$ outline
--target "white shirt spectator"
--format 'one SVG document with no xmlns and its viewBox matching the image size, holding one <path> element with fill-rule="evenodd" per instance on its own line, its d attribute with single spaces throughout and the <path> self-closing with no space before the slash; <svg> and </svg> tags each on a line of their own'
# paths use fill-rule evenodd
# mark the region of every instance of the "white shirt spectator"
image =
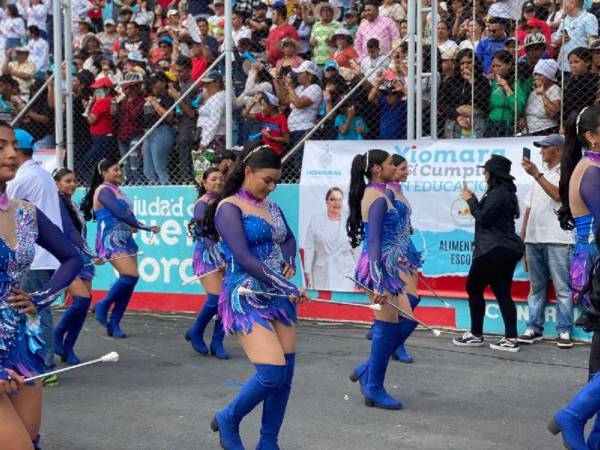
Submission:
<svg viewBox="0 0 600 450">
<path fill-rule="evenodd" d="M 313 102 L 310 106 L 302 108 L 298 108 L 291 104 L 291 111 L 288 118 L 288 126 L 290 131 L 300 131 L 310 129 L 315 125 L 318 114 L 321 108 L 322 98 L 322 89 L 316 84 L 312 84 L 306 87 L 300 85 L 295 88 L 295 92 L 298 97 L 307 97 Z"/>
<path fill-rule="evenodd" d="M 77 26 L 79 20 L 84 17 L 87 11 L 93 8 L 92 4 L 87 0 L 72 0 L 71 5 L 71 20 L 73 25 L 73 29 L 76 30 Z M 50 8 L 50 12 L 52 12 L 52 8 Z"/>
<path fill-rule="evenodd" d="M 553 200 L 541 187 L 537 181 L 534 181 L 525 202 L 525 206 L 531 209 L 527 225 L 525 242 L 532 244 L 572 244 L 573 240 L 572 233 L 564 230 L 561 228 L 555 212 L 562 204 Z M 560 179 L 560 164 L 552 169 L 548 169 L 543 173 L 546 180 L 557 187 Z"/>
<path fill-rule="evenodd" d="M 242 26 L 237 30 L 232 30 L 232 37 L 234 45 L 235 46 L 237 47 L 240 39 L 245 38 L 251 39 L 252 34 L 251 30 L 247 27 L 246 26 Z"/>
<path fill-rule="evenodd" d="M 377 72 L 379 69 L 384 70 L 389 66 L 389 60 L 386 59 L 385 55 L 380 54 L 377 58 L 373 59 L 368 55 L 361 60 L 361 73 L 366 76 L 375 68 L 378 67 L 376 71 L 367 78 L 369 82 L 374 85 L 376 81 L 377 76 Z"/>
<path fill-rule="evenodd" d="M 26 21 L 28 26 L 36 25 L 41 31 L 47 32 L 47 19 L 48 11 L 52 3 L 48 0 L 43 0 L 41 3 L 31 6 L 28 0 L 27 5 L 22 11 L 20 8 L 20 12 Z"/>
<path fill-rule="evenodd" d="M 27 45 L 30 51 L 29 58 L 28 60 L 34 63 L 37 71 L 45 71 L 49 70 L 49 44 L 45 39 L 41 38 L 35 39 L 30 39 Z"/>
<path fill-rule="evenodd" d="M 589 37 L 598 36 L 598 19 L 592 14 L 583 9 L 578 15 L 574 17 L 567 15 L 561 23 L 557 31 L 551 36 L 554 42 L 562 37 L 563 28 L 568 34 L 569 38 L 561 48 L 557 61 L 562 70 L 570 72 L 570 66 L 568 60 L 568 54 L 574 49 L 580 47 L 588 48 Z"/>
<path fill-rule="evenodd" d="M 491 17 L 496 17 L 508 19 L 515 19 L 516 17 L 514 9 L 517 5 L 513 5 L 514 1 L 512 0 L 495 0 L 490 6 L 487 14 Z"/>
<path fill-rule="evenodd" d="M 454 41 L 449 39 L 445 43 L 438 45 L 439 52 L 443 55 L 450 50 L 457 48 L 458 48 L 458 44 Z"/>
<path fill-rule="evenodd" d="M 525 111 L 527 123 L 527 132 L 530 134 L 558 126 L 558 120 L 548 117 L 545 111 L 544 106 L 543 96 L 538 94 L 534 91 L 529 95 Z M 552 84 L 547 90 L 546 94 L 550 101 L 554 102 L 561 99 L 561 90 L 556 84 Z"/>
<path fill-rule="evenodd" d="M 200 144 L 208 146 L 217 136 L 225 136 L 225 114 L 224 116 L 226 98 L 225 91 L 222 90 L 213 95 L 200 105 L 198 111 L 197 127 L 202 129 Z"/>
<path fill-rule="evenodd" d="M 0 18 L 2 19 L 0 23 L 0 33 L 7 39 L 21 39 L 25 37 L 26 33 L 25 22 L 21 17 L 12 18 L 7 16 L 4 10 L 0 8 Z"/>
<path fill-rule="evenodd" d="M 62 230 L 58 192 L 56 185 L 50 173 L 45 170 L 35 160 L 29 160 L 19 167 L 14 179 L 7 184 L 7 195 L 11 198 L 21 200 L 27 200 L 33 204 L 48 217 L 48 219 Z M 35 256 L 30 268 L 33 270 L 56 270 L 59 266 L 59 262 L 47 251 L 36 245 L 35 250 Z"/>
</svg>

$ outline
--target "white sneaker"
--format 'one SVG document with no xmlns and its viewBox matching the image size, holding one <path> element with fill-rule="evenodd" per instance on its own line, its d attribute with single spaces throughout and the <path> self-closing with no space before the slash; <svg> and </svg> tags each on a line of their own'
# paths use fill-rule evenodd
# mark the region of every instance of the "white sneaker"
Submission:
<svg viewBox="0 0 600 450">
<path fill-rule="evenodd" d="M 512 341 L 504 337 L 501 340 L 494 344 L 490 344 L 490 348 L 496 350 L 506 351 L 511 352 L 518 352 L 520 349 L 518 342 L 514 341 Z"/>
<path fill-rule="evenodd" d="M 572 348 L 574 345 L 568 332 L 561 332 L 558 337 L 557 344 L 558 347 L 563 349 Z"/>
<path fill-rule="evenodd" d="M 461 337 L 453 339 L 454 345 L 461 346 L 479 347 L 484 345 L 484 341 L 483 337 L 479 337 L 474 335 L 469 331 L 464 333 Z"/>
</svg>

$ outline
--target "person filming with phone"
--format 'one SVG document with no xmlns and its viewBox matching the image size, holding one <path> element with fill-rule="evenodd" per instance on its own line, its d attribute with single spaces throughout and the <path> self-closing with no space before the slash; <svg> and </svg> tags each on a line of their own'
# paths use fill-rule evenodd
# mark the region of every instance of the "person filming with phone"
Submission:
<svg viewBox="0 0 600 450">
<path fill-rule="evenodd" d="M 533 183 L 525 202 L 526 208 L 520 237 L 526 244 L 526 261 L 530 278 L 530 290 L 528 299 L 529 317 L 526 330 L 517 340 L 524 344 L 532 344 L 542 339 L 544 328 L 545 309 L 548 282 L 552 278 L 557 300 L 557 329 L 558 339 L 557 344 L 559 348 L 570 348 L 574 345 L 571 340 L 571 333 L 573 322 L 573 313 L 572 294 L 569 285 L 569 260 L 571 253 L 572 233 L 562 229 L 556 215 L 560 202 L 559 187 L 561 154 L 565 140 L 560 134 L 551 134 L 533 144 L 540 149 L 543 166 L 543 173 L 531 159 L 531 149 L 523 148 L 522 168 L 533 178 Z"/>
</svg>

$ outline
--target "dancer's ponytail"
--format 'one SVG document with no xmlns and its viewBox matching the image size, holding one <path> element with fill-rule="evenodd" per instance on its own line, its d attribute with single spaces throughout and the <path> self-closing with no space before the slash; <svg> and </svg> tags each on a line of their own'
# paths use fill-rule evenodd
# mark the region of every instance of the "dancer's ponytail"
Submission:
<svg viewBox="0 0 600 450">
<path fill-rule="evenodd" d="M 570 230 L 574 228 L 574 221 L 570 207 L 569 196 L 569 185 L 572 174 L 575 168 L 582 157 L 583 149 L 589 146 L 585 135 L 588 131 L 595 133 L 599 125 L 600 107 L 585 107 L 579 114 L 573 113 L 568 119 L 565 125 L 565 146 L 562 152 L 561 159 L 561 172 L 559 186 L 559 192 L 562 204 L 558 211 L 558 216 L 561 227 L 566 230 Z"/>
<path fill-rule="evenodd" d="M 202 225 L 202 235 L 216 241 L 220 239 L 215 226 L 215 216 L 218 205 L 220 201 L 237 193 L 242 187 L 245 177 L 245 170 L 247 166 L 253 171 L 264 169 L 281 169 L 281 158 L 268 146 L 261 146 L 254 148 L 249 148 L 243 151 L 237 159 L 233 171 L 228 174 L 222 194 L 217 197 L 208 207 Z"/>
<path fill-rule="evenodd" d="M 105 158 L 100 160 L 94 168 L 92 177 L 87 191 L 81 202 L 80 208 L 86 221 L 89 221 L 93 219 L 93 200 L 96 189 L 105 181 L 102 174 L 113 166 L 119 164 L 118 160 L 111 158 Z"/>
<path fill-rule="evenodd" d="M 364 227 L 361 206 L 361 202 L 367 185 L 365 179 L 370 181 L 372 177 L 371 169 L 376 165 L 381 165 L 389 157 L 389 153 L 383 150 L 375 149 L 367 151 L 364 155 L 356 155 L 352 161 L 350 187 L 348 199 L 349 211 L 349 215 L 346 226 L 347 234 L 353 248 L 357 247 L 364 238 Z"/>
</svg>

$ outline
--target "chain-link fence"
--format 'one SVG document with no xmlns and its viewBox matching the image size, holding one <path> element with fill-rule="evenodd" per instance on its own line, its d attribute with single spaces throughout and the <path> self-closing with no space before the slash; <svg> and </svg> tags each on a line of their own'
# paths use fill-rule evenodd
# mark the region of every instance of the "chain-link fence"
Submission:
<svg viewBox="0 0 600 450">
<path fill-rule="evenodd" d="M 111 17 L 101 6 L 102 19 L 90 18 L 89 11 L 74 11 L 73 98 L 74 169 L 83 185 L 88 182 L 100 158 L 111 157 L 122 160 L 126 185 L 190 184 L 205 165 L 221 161 L 226 150 L 240 151 L 244 147 L 266 144 L 285 159 L 282 182 L 298 182 L 305 139 L 329 140 L 398 139 L 429 137 L 436 139 L 488 138 L 558 133 L 568 116 L 597 101 L 600 58 L 596 9 L 582 12 L 578 1 L 564 9 L 561 1 L 512 2 L 513 9 L 501 10 L 502 2 L 459 0 L 444 2 L 426 0 L 415 7 L 406 1 L 352 1 L 353 7 L 345 10 L 332 1 L 262 3 L 254 0 L 238 0 L 233 13 L 232 87 L 230 93 L 224 86 L 224 16 L 218 1 L 212 10 L 195 11 L 192 2 L 132 11 L 125 5 L 114 6 Z M 12 121 L 32 134 L 37 148 L 54 147 L 54 83 L 47 83 L 50 72 L 36 53 L 41 45 L 39 28 L 30 30 L 28 49 L 7 50 L 0 79 L 1 119 Z M 231 123 L 225 122 L 225 109 L 230 100 L 234 111 Z M 232 133 L 233 149 L 225 149 L 227 131 Z"/>
</svg>

